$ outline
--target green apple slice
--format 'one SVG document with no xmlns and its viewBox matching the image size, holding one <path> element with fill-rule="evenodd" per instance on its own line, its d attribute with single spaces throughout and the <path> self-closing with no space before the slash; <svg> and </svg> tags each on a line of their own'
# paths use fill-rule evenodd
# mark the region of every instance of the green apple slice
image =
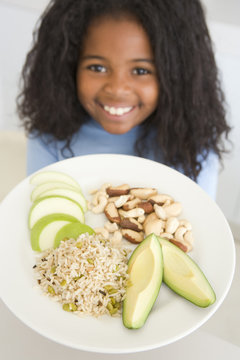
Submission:
<svg viewBox="0 0 240 360">
<path fill-rule="evenodd" d="M 159 239 L 162 249 L 163 256 L 164 270 L 163 280 L 166 284 L 169 287 L 175 292 L 191 302 L 201 307 L 206 307 L 214 303 L 216 299 L 216 296 L 214 291 L 207 279 L 199 267 L 189 256 L 176 246 L 167 240 L 159 237 Z"/>
<path fill-rule="evenodd" d="M 78 190 L 80 189 L 81 190 L 79 185 L 77 181 L 70 176 L 64 173 L 56 171 L 41 171 L 34 174 L 30 177 L 30 183 L 34 185 L 37 185 L 48 182 L 62 182 L 77 188 Z"/>
<path fill-rule="evenodd" d="M 78 203 L 73 200 L 66 197 L 60 196 L 51 196 L 42 198 L 34 202 L 30 210 L 29 215 L 28 224 L 29 222 L 29 228 L 32 229 L 36 222 L 45 216 L 52 214 L 58 213 L 63 214 L 70 215 L 74 217 L 79 221 L 83 223 L 85 222 L 84 217 L 84 213 L 81 207 Z"/>
<path fill-rule="evenodd" d="M 61 241 L 67 238 L 67 239 L 72 238 L 77 239 L 79 236 L 80 235 L 84 233 L 89 233 L 87 234 L 91 235 L 95 233 L 93 229 L 87 225 L 77 222 L 73 222 L 75 223 L 70 223 L 62 227 L 58 232 L 55 237 L 54 244 L 54 248 L 55 248 L 59 246 Z"/>
<path fill-rule="evenodd" d="M 57 232 L 65 225 L 78 221 L 77 219 L 71 216 L 63 214 L 51 214 L 53 215 L 48 215 L 44 217 L 37 221 L 37 222 L 33 227 L 31 231 L 31 245 L 33 250 L 38 251 L 43 251 L 50 248 L 53 248 L 54 244 L 54 240 Z"/>
<path fill-rule="evenodd" d="M 161 247 L 157 237 L 153 234 L 150 234 L 136 247 L 130 258 L 128 263 L 129 285 L 126 290 L 126 295 L 123 304 L 123 312 L 122 317 L 124 326 L 133 329 L 137 329 L 143 326 L 154 304 L 159 292 L 161 286 L 163 274 L 163 263 Z"/>
<path fill-rule="evenodd" d="M 42 197 L 59 195 L 62 196 L 67 197 L 79 203 L 79 204 L 85 213 L 87 210 L 87 203 L 84 197 L 81 193 L 74 190 L 68 189 L 56 188 L 58 189 L 52 189 L 44 192 L 37 198 L 42 198 Z"/>
<path fill-rule="evenodd" d="M 73 190 L 79 193 L 81 193 L 80 187 L 78 190 L 77 188 L 62 182 L 47 182 L 37 185 L 32 191 L 31 196 L 31 200 L 34 201 L 41 197 L 43 193 L 49 190 L 56 189 L 66 189 Z"/>
</svg>

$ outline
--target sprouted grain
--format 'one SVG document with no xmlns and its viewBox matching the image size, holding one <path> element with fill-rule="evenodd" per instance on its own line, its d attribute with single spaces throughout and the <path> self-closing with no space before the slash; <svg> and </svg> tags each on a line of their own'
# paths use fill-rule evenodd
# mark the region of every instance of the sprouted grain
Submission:
<svg viewBox="0 0 240 360">
<path fill-rule="evenodd" d="M 108 314 L 116 316 L 121 314 L 121 304 L 125 295 L 125 291 L 128 279 L 127 268 L 128 257 L 130 250 L 126 248 L 114 248 L 109 241 L 103 240 L 100 235 L 95 235 L 81 234 L 77 240 L 69 239 L 61 242 L 59 247 L 55 249 L 49 249 L 42 253 L 37 259 L 36 266 L 33 267 L 36 275 L 36 280 L 45 294 L 54 300 L 61 303 L 63 310 L 76 313 L 78 315 L 89 315 L 97 317 L 104 314 Z"/>
</svg>

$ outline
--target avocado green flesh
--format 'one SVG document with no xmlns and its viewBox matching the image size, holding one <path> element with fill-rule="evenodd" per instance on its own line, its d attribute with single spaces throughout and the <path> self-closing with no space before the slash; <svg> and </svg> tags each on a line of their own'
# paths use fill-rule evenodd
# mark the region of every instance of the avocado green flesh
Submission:
<svg viewBox="0 0 240 360">
<path fill-rule="evenodd" d="M 123 323 L 126 328 L 137 329 L 143 326 L 154 304 L 159 292 L 162 281 L 163 271 L 163 264 L 161 247 L 157 238 L 154 234 L 152 234 L 145 238 L 143 242 L 139 244 L 130 257 L 128 265 L 129 281 L 130 285 L 126 288 L 126 296 L 123 302 Z"/>
<path fill-rule="evenodd" d="M 207 279 L 197 264 L 185 253 L 176 246 L 167 240 L 159 238 L 160 243 L 162 247 L 163 258 L 164 268 L 163 280 L 167 286 L 168 286 L 175 292 L 191 302 L 201 307 L 206 307 L 214 303 L 216 299 L 215 293 Z"/>
<path fill-rule="evenodd" d="M 77 239 L 79 235 L 84 234 L 82 233 L 87 233 L 90 235 L 94 234 L 95 233 L 93 229 L 89 226 L 85 224 L 83 224 L 79 222 L 73 222 L 75 223 L 71 223 L 64 226 L 58 231 L 55 237 L 54 244 L 54 248 L 57 248 L 60 244 L 61 241 L 67 238 L 72 238 Z"/>
</svg>

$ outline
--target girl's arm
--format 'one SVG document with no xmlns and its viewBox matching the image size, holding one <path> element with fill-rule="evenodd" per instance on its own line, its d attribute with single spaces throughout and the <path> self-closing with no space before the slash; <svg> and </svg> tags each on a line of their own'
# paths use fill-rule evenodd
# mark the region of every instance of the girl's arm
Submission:
<svg viewBox="0 0 240 360">
<path fill-rule="evenodd" d="M 199 175 L 197 181 L 198 184 L 207 192 L 210 197 L 214 200 L 216 199 L 217 188 L 218 182 L 219 168 L 219 164 L 218 157 L 216 154 L 210 153 L 205 161 L 202 162 L 202 170 Z"/>
<path fill-rule="evenodd" d="M 57 150 L 56 146 L 54 142 L 53 142 L 48 145 L 46 139 L 39 137 L 30 137 L 27 142 L 27 175 L 29 175 L 43 167 L 44 167 L 58 161 Z"/>
</svg>

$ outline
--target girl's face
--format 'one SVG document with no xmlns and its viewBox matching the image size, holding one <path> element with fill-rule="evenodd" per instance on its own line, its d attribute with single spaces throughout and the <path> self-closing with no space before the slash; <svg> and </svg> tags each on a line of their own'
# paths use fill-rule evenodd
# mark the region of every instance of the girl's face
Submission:
<svg viewBox="0 0 240 360">
<path fill-rule="evenodd" d="M 83 46 L 83 50 L 79 62 L 77 74 L 77 88 L 79 101 L 90 116 L 96 120 L 107 132 L 114 134 L 122 134 L 127 132 L 150 116 L 156 108 L 159 94 L 159 87 L 152 49 L 147 35 L 144 29 L 135 20 L 129 19 L 121 19 L 117 20 L 106 17 L 92 23 L 89 27 Z"/>
</svg>

